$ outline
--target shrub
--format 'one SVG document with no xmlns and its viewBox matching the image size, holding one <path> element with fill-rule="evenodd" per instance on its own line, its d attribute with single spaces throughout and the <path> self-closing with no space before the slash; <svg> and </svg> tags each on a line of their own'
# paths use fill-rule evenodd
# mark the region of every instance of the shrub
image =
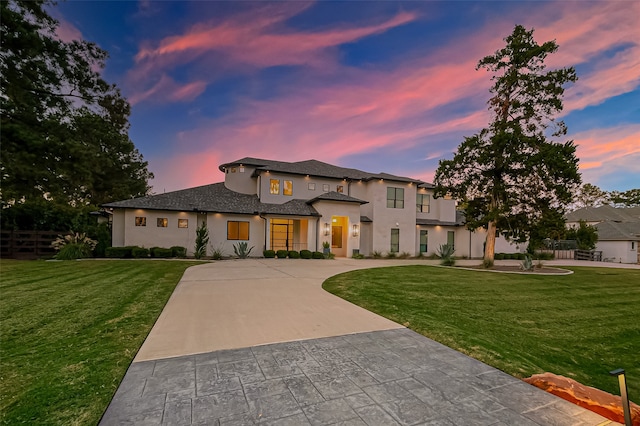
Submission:
<svg viewBox="0 0 640 426">
<path fill-rule="evenodd" d="M 327 253 L 324 257 L 327 259 L 335 259 L 335 254 L 330 252 L 331 253 Z"/>
<path fill-rule="evenodd" d="M 56 259 L 63 260 L 68 260 L 91 257 L 94 249 L 98 242 L 87 237 L 85 233 L 72 233 L 63 237 L 59 234 L 57 239 L 52 242 L 50 246 L 60 253 L 56 254 Z M 72 246 L 67 248 L 65 248 L 66 246 Z"/>
<path fill-rule="evenodd" d="M 386 258 L 391 259 L 393 259 L 397 257 L 397 253 L 391 251 L 387 253 Z"/>
<path fill-rule="evenodd" d="M 156 249 L 160 248 L 161 247 L 154 246 L 149 249 L 150 253 L 150 257 L 154 258 L 155 257 L 155 253 L 154 255 Z"/>
<path fill-rule="evenodd" d="M 300 253 L 300 257 L 304 259 L 311 259 L 312 257 L 312 252 L 308 250 L 301 250 Z"/>
<path fill-rule="evenodd" d="M 276 252 L 277 258 L 286 258 L 289 253 L 287 250 L 279 250 Z"/>
<path fill-rule="evenodd" d="M 254 247 L 253 246 L 249 248 L 248 247 L 248 243 L 246 242 L 240 242 L 233 246 L 234 250 L 234 252 L 239 258 L 243 259 L 247 258 Z"/>
<path fill-rule="evenodd" d="M 312 258 L 315 259 L 324 259 L 324 254 L 322 252 L 316 251 L 312 253 Z"/>
<path fill-rule="evenodd" d="M 109 247 L 105 249 L 105 254 L 107 258 L 128 258 L 132 257 L 132 247 Z"/>
<path fill-rule="evenodd" d="M 263 252 L 263 256 L 266 258 L 275 258 L 276 256 L 276 252 L 273 250 L 264 250 Z"/>
<path fill-rule="evenodd" d="M 207 245 L 209 241 L 209 235 L 207 227 L 205 222 L 203 222 L 196 228 L 196 235 L 194 255 L 195 259 L 199 259 L 206 255 L 207 249 Z"/>
<path fill-rule="evenodd" d="M 145 258 L 149 257 L 149 249 L 148 249 L 141 247 L 133 247 L 131 251 L 131 254 L 133 258 Z"/>
<path fill-rule="evenodd" d="M 505 257 L 506 256 L 502 253 L 497 253 L 494 255 L 494 259 L 497 260 L 503 260 Z"/>
<path fill-rule="evenodd" d="M 440 264 L 444 266 L 452 266 L 455 264 L 455 260 L 453 256 L 455 250 L 453 246 L 446 244 L 442 244 L 437 251 L 438 256 L 441 260 Z"/>
<path fill-rule="evenodd" d="M 408 252 L 402 252 L 397 256 L 401 259 L 406 259 L 411 257 L 411 254 Z"/>
<path fill-rule="evenodd" d="M 300 258 L 300 253 L 297 251 L 293 250 L 288 252 L 288 257 L 292 259 L 296 259 Z"/>
<path fill-rule="evenodd" d="M 105 257 L 106 248 L 111 247 L 111 232 L 109 227 L 107 223 L 99 223 L 95 229 L 94 234 L 97 244 L 94 250 L 95 257 Z"/>
<path fill-rule="evenodd" d="M 354 253 L 352 257 L 354 259 L 363 259 L 366 257 L 362 254 L 358 253 Z"/>
<path fill-rule="evenodd" d="M 528 257 L 523 253 L 517 253 L 517 260 L 524 260 Z"/>
<path fill-rule="evenodd" d="M 84 244 L 74 243 L 70 243 L 64 245 L 59 251 L 56 255 L 55 258 L 59 260 L 72 260 L 91 257 L 92 255 L 91 250 Z"/>
<path fill-rule="evenodd" d="M 524 271 L 532 271 L 534 267 L 534 265 L 532 257 L 528 256 L 524 256 L 524 258 L 522 262 L 521 263 L 521 269 Z"/>
<path fill-rule="evenodd" d="M 158 258 L 171 258 L 173 255 L 172 250 L 168 248 L 154 248 L 153 255 L 153 257 Z"/>
<path fill-rule="evenodd" d="M 372 257 L 375 259 L 379 259 L 382 258 L 382 253 L 379 251 L 373 251 L 372 253 Z"/>
<path fill-rule="evenodd" d="M 181 246 L 173 246 L 170 248 L 172 251 L 172 256 L 175 257 L 182 258 L 186 257 L 186 248 Z"/>
</svg>

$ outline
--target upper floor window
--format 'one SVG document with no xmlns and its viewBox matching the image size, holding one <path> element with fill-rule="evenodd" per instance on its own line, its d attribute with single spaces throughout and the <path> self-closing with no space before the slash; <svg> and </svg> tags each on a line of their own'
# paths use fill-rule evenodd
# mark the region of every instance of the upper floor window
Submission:
<svg viewBox="0 0 640 426">
<path fill-rule="evenodd" d="M 249 222 L 231 221 L 227 221 L 227 240 L 249 240 Z"/>
<path fill-rule="evenodd" d="M 278 195 L 280 192 L 280 181 L 277 179 L 270 179 L 270 194 Z"/>
<path fill-rule="evenodd" d="M 323 192 L 325 192 L 325 193 L 330 191 L 330 188 L 329 184 L 323 184 Z"/>
<path fill-rule="evenodd" d="M 417 194 L 416 204 L 417 208 L 417 212 L 421 212 L 428 213 L 430 212 L 430 195 L 428 194 Z"/>
<path fill-rule="evenodd" d="M 293 189 L 292 188 L 292 181 L 290 180 L 284 180 L 283 183 L 283 195 L 288 196 L 292 196 Z"/>
<path fill-rule="evenodd" d="M 337 185 L 337 192 L 339 193 L 343 193 L 344 191 L 344 186 L 342 185 Z"/>
<path fill-rule="evenodd" d="M 400 188 L 388 187 L 387 190 L 387 207 L 390 208 L 400 208 L 400 209 L 404 208 L 404 188 Z"/>
<path fill-rule="evenodd" d="M 135 217 L 135 226 L 146 226 L 146 217 Z"/>
<path fill-rule="evenodd" d="M 167 227 L 168 225 L 168 218 L 157 218 L 157 227 Z"/>
<path fill-rule="evenodd" d="M 308 190 L 310 190 L 315 191 L 316 187 L 316 184 L 314 183 L 308 183 Z"/>
</svg>

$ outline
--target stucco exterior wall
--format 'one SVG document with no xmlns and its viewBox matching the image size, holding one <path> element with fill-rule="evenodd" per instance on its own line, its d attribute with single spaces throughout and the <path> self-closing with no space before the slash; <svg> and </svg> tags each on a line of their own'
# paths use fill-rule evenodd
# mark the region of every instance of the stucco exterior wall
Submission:
<svg viewBox="0 0 640 426">
<path fill-rule="evenodd" d="M 265 221 L 257 215 L 239 215 L 215 213 L 211 213 L 207 215 L 207 225 L 209 232 L 209 246 L 206 254 L 211 255 L 212 249 L 220 249 L 224 256 L 234 256 L 234 245 L 241 242 L 247 242 L 249 248 L 254 246 L 250 256 L 262 256 L 265 245 Z M 249 222 L 249 240 L 227 240 L 227 221 Z"/>
<path fill-rule="evenodd" d="M 596 246 L 595 250 L 601 250 L 603 259 L 610 259 L 614 262 L 619 263 L 627 263 L 634 264 L 638 262 L 638 241 L 633 241 L 633 249 L 632 246 L 632 241 L 599 241 Z"/>
<path fill-rule="evenodd" d="M 327 222 L 331 227 L 333 216 L 342 217 L 346 217 L 346 225 L 343 231 L 347 234 L 343 241 L 346 242 L 346 247 L 343 246 L 342 250 L 331 250 L 338 256 L 342 256 L 351 257 L 354 249 L 360 250 L 360 236 L 353 236 L 353 225 L 358 225 L 359 232 L 361 232 L 360 215 L 360 204 L 326 201 L 318 201 L 312 205 L 322 216 L 320 219 L 319 236 L 319 241 L 318 246 L 322 248 L 322 243 L 326 241 L 331 243 L 331 235 L 325 235 L 324 227 Z"/>
<path fill-rule="evenodd" d="M 227 169 L 225 173 L 225 182 L 224 180 L 225 187 L 233 191 L 245 194 L 257 194 L 257 189 L 255 178 L 251 178 L 252 174 L 255 170 L 255 167 L 241 166 L 235 166 Z"/>
<path fill-rule="evenodd" d="M 282 204 L 294 199 L 298 199 L 309 200 L 325 193 L 333 191 L 337 192 L 338 186 L 343 186 L 343 194 L 349 195 L 349 182 L 344 180 L 336 179 L 318 178 L 311 176 L 300 176 L 270 172 L 263 172 L 258 179 L 259 197 L 263 203 Z M 270 194 L 270 180 L 275 179 L 279 180 L 279 194 Z M 284 185 L 285 180 L 292 182 L 292 196 L 283 195 Z M 314 184 L 315 188 L 310 190 L 309 184 Z M 328 190 L 325 190 L 325 185 L 328 185 Z M 352 189 L 354 184 L 352 181 L 351 187 Z"/>
<path fill-rule="evenodd" d="M 195 232 L 197 225 L 197 215 L 193 212 L 177 212 L 157 210 L 128 209 L 123 211 L 124 214 L 118 214 L 119 210 L 114 212 L 113 224 L 114 228 L 112 246 L 139 246 L 148 248 L 155 247 L 161 247 L 168 248 L 172 246 L 181 246 L 186 248 L 188 255 L 193 253 L 195 242 Z M 146 226 L 136 226 L 136 217 L 146 217 Z M 167 227 L 157 227 L 157 218 L 167 218 Z M 188 228 L 178 228 L 178 219 L 188 219 Z M 124 231 L 124 238 L 114 238 L 119 234 L 121 227 Z"/>
<path fill-rule="evenodd" d="M 114 209 L 112 217 L 112 246 L 119 247 L 125 246 L 125 216 L 126 214 L 124 209 Z"/>
</svg>

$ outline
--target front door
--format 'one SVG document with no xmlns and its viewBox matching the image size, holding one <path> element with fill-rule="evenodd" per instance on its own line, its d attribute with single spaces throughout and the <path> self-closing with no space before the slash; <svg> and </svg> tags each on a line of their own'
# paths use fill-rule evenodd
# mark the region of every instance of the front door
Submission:
<svg viewBox="0 0 640 426">
<path fill-rule="evenodd" d="M 341 225 L 333 225 L 332 228 L 332 248 L 336 248 L 341 249 L 343 244 L 342 227 Z"/>
<path fill-rule="evenodd" d="M 271 229 L 271 249 L 276 251 L 279 250 L 291 250 L 292 242 L 290 238 L 290 233 L 289 224 L 272 224 Z"/>
</svg>

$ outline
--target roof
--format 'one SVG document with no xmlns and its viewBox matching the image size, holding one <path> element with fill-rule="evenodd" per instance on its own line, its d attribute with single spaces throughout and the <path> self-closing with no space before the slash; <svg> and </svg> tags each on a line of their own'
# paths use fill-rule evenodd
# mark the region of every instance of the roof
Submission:
<svg viewBox="0 0 640 426">
<path fill-rule="evenodd" d="M 322 194 L 306 202 L 309 204 L 312 204 L 318 201 L 327 201 L 348 202 L 362 204 L 366 204 L 369 202 L 362 200 L 334 191 Z"/>
<path fill-rule="evenodd" d="M 445 226 L 461 226 L 465 224 L 465 217 L 463 212 L 456 210 L 456 218 L 455 222 L 442 221 L 434 219 L 426 219 L 416 218 L 416 225 Z"/>
<path fill-rule="evenodd" d="M 616 208 L 609 205 L 603 205 L 598 207 L 586 207 L 566 214 L 565 217 L 567 222 L 578 222 L 582 220 L 589 222 L 614 221 L 619 222 L 640 222 L 640 207 L 636 207 Z"/>
<path fill-rule="evenodd" d="M 297 162 L 286 162 L 254 158 L 250 157 L 246 157 L 238 160 L 220 165 L 219 168 L 223 172 L 227 167 L 243 165 L 256 167 L 255 173 L 258 174 L 264 171 L 271 171 L 290 174 L 352 180 L 362 180 L 366 181 L 380 179 L 384 179 L 402 182 L 410 182 L 418 184 L 425 184 L 425 182 L 412 178 L 393 175 L 385 173 L 373 173 L 350 168 L 346 168 L 329 164 L 316 160 L 308 160 Z"/>
<path fill-rule="evenodd" d="M 598 235 L 598 241 L 640 241 L 640 221 L 636 222 L 624 222 L 604 221 L 595 225 Z"/>
<path fill-rule="evenodd" d="M 284 204 L 270 204 L 260 202 L 257 195 L 242 194 L 227 189 L 222 182 L 208 185 L 126 200 L 104 204 L 103 207 L 110 208 L 122 208 L 177 211 L 196 211 L 220 213 L 255 214 L 273 214 L 307 216 L 319 216 L 317 211 L 303 200 L 294 199 Z"/>
</svg>

